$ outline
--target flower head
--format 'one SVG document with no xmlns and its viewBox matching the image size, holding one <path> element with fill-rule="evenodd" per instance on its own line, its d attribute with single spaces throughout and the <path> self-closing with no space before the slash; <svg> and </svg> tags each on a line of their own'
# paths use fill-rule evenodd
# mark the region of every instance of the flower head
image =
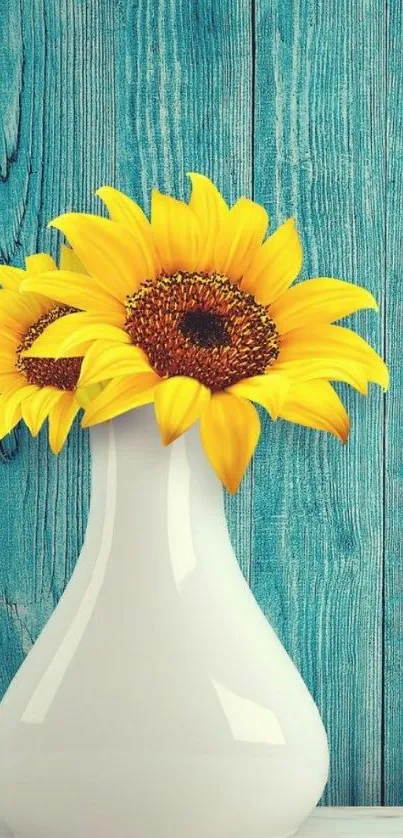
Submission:
<svg viewBox="0 0 403 838">
<path fill-rule="evenodd" d="M 0 293 L 0 439 L 9 433 L 22 418 L 34 436 L 38 434 L 45 420 L 49 417 L 49 440 L 52 451 L 56 454 L 61 450 L 74 419 L 80 407 L 88 405 L 91 388 L 77 388 L 82 362 L 81 350 L 88 348 L 88 344 L 78 347 L 66 357 L 58 359 L 50 357 L 26 357 L 26 353 L 39 336 L 43 335 L 50 324 L 59 323 L 67 316 L 77 312 L 75 307 L 63 304 L 34 292 L 21 293 L 21 284 L 27 275 L 34 276 L 39 272 L 57 272 L 56 263 L 46 254 L 37 254 L 26 259 L 26 270 L 0 266 L 0 282 L 2 286 Z M 81 270 L 80 264 L 69 248 L 62 248 L 62 264 Z"/>
<path fill-rule="evenodd" d="M 109 186 L 97 191 L 109 211 L 110 219 L 87 214 L 67 213 L 51 223 L 65 234 L 90 276 L 84 277 L 72 272 L 45 272 L 22 283 L 25 290 L 51 296 L 64 306 L 78 307 L 85 314 L 66 313 L 63 323 L 54 321 L 27 350 L 24 357 L 51 357 L 58 344 L 58 358 L 73 351 L 77 345 L 87 344 L 79 381 L 85 386 L 107 381 L 103 390 L 87 407 L 83 425 L 90 426 L 146 403 L 153 402 L 164 445 L 170 443 L 199 419 L 203 445 L 212 466 L 229 491 L 235 492 L 256 446 L 260 431 L 259 417 L 253 402 L 264 407 L 273 419 L 281 418 L 331 432 L 345 442 L 349 431 L 348 416 L 330 381 L 344 381 L 366 394 L 369 381 L 388 387 L 388 374 L 384 362 L 365 341 L 349 329 L 333 325 L 334 321 L 362 308 L 378 308 L 369 291 L 337 279 L 314 278 L 291 287 L 302 266 L 302 249 L 293 218 L 265 240 L 268 218 L 263 206 L 242 197 L 230 209 L 212 182 L 200 174 L 191 174 L 192 190 L 189 204 L 153 191 L 150 222 L 133 200 Z"/>
</svg>

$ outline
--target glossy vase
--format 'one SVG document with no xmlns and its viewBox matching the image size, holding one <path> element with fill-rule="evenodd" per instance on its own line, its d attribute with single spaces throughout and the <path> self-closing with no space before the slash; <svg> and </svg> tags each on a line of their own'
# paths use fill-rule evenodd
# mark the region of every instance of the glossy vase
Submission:
<svg viewBox="0 0 403 838">
<path fill-rule="evenodd" d="M 0 816 L 18 838 L 228 838 L 281 838 L 293 834 L 318 801 L 328 776 L 327 739 L 316 707 L 299 674 L 250 593 L 231 548 L 224 512 L 222 489 L 205 460 L 196 427 L 168 448 L 162 447 L 151 406 L 130 413 L 92 431 L 92 499 L 85 544 L 71 580 L 55 612 L 10 687 L 0 707 Z"/>
</svg>

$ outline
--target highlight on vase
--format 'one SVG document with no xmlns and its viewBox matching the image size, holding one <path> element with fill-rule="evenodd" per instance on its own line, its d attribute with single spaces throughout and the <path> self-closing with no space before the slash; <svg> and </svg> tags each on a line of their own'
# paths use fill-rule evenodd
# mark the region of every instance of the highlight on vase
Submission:
<svg viewBox="0 0 403 838">
<path fill-rule="evenodd" d="M 65 213 L 50 223 L 65 235 L 73 250 L 63 246 L 60 269 L 44 254 L 28 259 L 27 270 L 1 268 L 0 319 L 3 345 L 0 360 L 0 430 L 3 437 L 21 418 L 35 435 L 48 415 L 52 450 L 59 451 L 77 412 L 84 407 L 83 427 L 89 427 L 145 404 L 153 403 L 163 445 L 167 445 L 199 421 L 202 444 L 213 469 L 229 492 L 236 492 L 261 435 L 257 404 L 264 407 L 273 421 L 282 419 L 332 433 L 344 443 L 349 435 L 349 417 L 331 382 L 344 382 L 366 395 L 370 381 L 388 388 L 388 372 L 385 363 L 361 336 L 334 322 L 363 308 L 378 309 L 370 291 L 340 279 L 317 277 L 294 284 L 302 268 L 302 246 L 292 217 L 266 238 L 268 219 L 265 209 L 254 201 L 242 196 L 230 208 L 212 182 L 202 174 L 191 173 L 191 196 L 188 203 L 153 190 L 150 221 L 136 202 L 110 185 L 97 191 L 111 218 L 79 212 Z"/>
</svg>

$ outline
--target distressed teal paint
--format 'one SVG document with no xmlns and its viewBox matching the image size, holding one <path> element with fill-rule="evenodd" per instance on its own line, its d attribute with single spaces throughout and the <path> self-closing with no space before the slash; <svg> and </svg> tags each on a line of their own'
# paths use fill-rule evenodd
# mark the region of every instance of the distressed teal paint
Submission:
<svg viewBox="0 0 403 838">
<path fill-rule="evenodd" d="M 0 21 L 0 194 L 1 224 L 0 257 L 2 261 L 21 265 L 25 254 L 45 247 L 55 253 L 56 235 L 45 226 L 51 217 L 75 205 L 93 209 L 98 205 L 93 193 L 100 181 L 114 181 L 115 175 L 116 64 L 117 45 L 121 38 L 121 10 L 118 4 L 93 1 L 86 3 L 64 0 L 56 5 L 48 0 L 27 0 L 17 3 L 5 0 Z M 88 507 L 89 452 L 87 436 L 75 426 L 67 449 L 56 459 L 48 449 L 45 431 L 38 440 L 32 440 L 23 428 L 17 433 L 12 459 L 0 460 L 0 651 L 0 690 L 4 690 L 59 598 L 70 576 L 82 542 Z"/>
<path fill-rule="evenodd" d="M 398 189 L 402 148 L 400 45 L 402 20 L 401 3 L 310 0 L 61 0 L 57 5 L 48 0 L 4 0 L 0 22 L 0 251 L 2 261 L 22 264 L 23 254 L 43 247 L 55 252 L 56 232 L 45 229 L 49 217 L 70 208 L 96 209 L 95 187 L 107 181 L 125 189 L 147 207 L 151 186 L 187 195 L 184 172 L 194 169 L 211 174 L 230 201 L 240 193 L 253 194 L 270 210 L 273 226 L 294 213 L 302 232 L 306 254 L 303 276 L 327 273 L 360 282 L 373 290 L 382 305 L 382 317 L 361 313 L 351 322 L 380 349 L 384 339 L 383 316 L 387 316 L 390 354 L 395 380 L 394 398 L 388 400 L 384 458 L 383 398 L 374 388 L 368 400 L 342 390 L 353 419 L 353 437 L 346 448 L 320 434 L 263 419 L 263 437 L 240 493 L 226 502 L 232 536 L 241 565 L 259 601 L 302 672 L 319 705 L 331 738 L 332 774 L 324 800 L 336 804 L 402 804 L 402 664 L 401 541 L 398 524 L 403 467 L 400 461 L 401 400 L 398 395 L 401 253 L 401 193 Z M 65 451 L 57 460 L 49 453 L 44 433 L 35 441 L 21 427 L 0 449 L 0 688 L 4 690 L 56 603 L 72 571 L 82 541 L 88 507 L 88 437 L 75 427 Z"/>
<path fill-rule="evenodd" d="M 265 422 L 265 433 L 254 463 L 252 529 L 252 586 L 267 616 L 272 620 L 318 702 L 331 742 L 331 779 L 323 801 L 333 805 L 379 804 L 382 799 L 382 617 L 383 529 L 383 396 L 375 387 L 367 400 L 347 388 L 340 388 L 352 418 L 352 434 L 345 448 L 331 437 L 290 426 Z M 365 4 L 347 0 L 331 3 L 303 0 L 291 3 L 257 0 L 256 19 L 255 197 L 266 204 L 276 224 L 293 213 L 302 233 L 305 257 L 302 277 L 333 275 L 365 285 L 374 293 L 383 310 L 385 286 L 385 240 L 385 33 L 383 1 L 371 0 Z M 382 319 L 372 312 L 350 318 L 350 324 L 382 351 Z"/>
<path fill-rule="evenodd" d="M 385 603 L 384 626 L 384 698 L 385 804 L 390 805 L 401 805 L 403 800 L 403 574 L 403 538 L 401 525 L 403 505 L 403 460 L 402 429 L 403 425 L 402 362 L 403 305 L 402 300 L 403 264 L 403 200 L 402 177 L 403 149 L 403 76 L 401 62 L 403 46 L 403 11 L 401 2 L 388 5 L 387 29 L 388 55 L 386 79 L 387 83 L 387 153 L 386 160 L 387 206 L 385 231 L 386 237 L 386 291 L 387 295 L 385 349 L 391 366 L 392 390 L 386 402 L 385 457 L 385 582 L 384 599 Z"/>
</svg>

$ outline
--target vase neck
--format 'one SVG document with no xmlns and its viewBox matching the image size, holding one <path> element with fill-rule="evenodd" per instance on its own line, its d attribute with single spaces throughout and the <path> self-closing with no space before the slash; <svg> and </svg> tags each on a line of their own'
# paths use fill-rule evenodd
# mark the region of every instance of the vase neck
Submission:
<svg viewBox="0 0 403 838">
<path fill-rule="evenodd" d="M 147 405 L 116 418 L 105 427 L 92 430 L 91 442 L 94 461 L 93 466 L 92 491 L 93 497 L 98 493 L 102 469 L 107 482 L 104 526 L 111 540 L 110 562 L 127 561 L 128 544 L 130 548 L 131 573 L 141 563 L 144 580 L 144 552 L 147 547 L 147 566 L 150 578 L 155 580 L 157 574 L 170 572 L 178 583 L 200 564 L 206 567 L 214 564 L 213 555 L 215 551 L 198 551 L 197 546 L 201 538 L 206 538 L 206 528 L 212 527 L 215 540 L 227 545 L 225 553 L 231 562 L 235 560 L 230 546 L 224 508 L 222 486 L 211 469 L 203 451 L 198 428 L 194 427 L 168 447 L 162 446 L 153 408 Z M 118 549 L 125 541 L 125 550 Z M 105 445 L 109 451 L 105 459 Z M 129 578 L 130 570 L 126 569 Z"/>
<path fill-rule="evenodd" d="M 131 505 L 130 501 L 133 488 L 140 485 L 144 503 L 149 503 L 155 508 L 158 502 L 165 504 L 170 493 L 187 491 L 209 498 L 216 508 L 223 506 L 223 494 L 221 485 L 212 470 L 203 451 L 198 427 L 194 426 L 185 434 L 169 446 L 163 446 L 152 406 L 148 405 L 131 411 L 116 418 L 109 423 L 109 442 L 116 464 L 116 481 L 120 492 L 119 503 L 132 514 L 136 512 Z"/>
</svg>

